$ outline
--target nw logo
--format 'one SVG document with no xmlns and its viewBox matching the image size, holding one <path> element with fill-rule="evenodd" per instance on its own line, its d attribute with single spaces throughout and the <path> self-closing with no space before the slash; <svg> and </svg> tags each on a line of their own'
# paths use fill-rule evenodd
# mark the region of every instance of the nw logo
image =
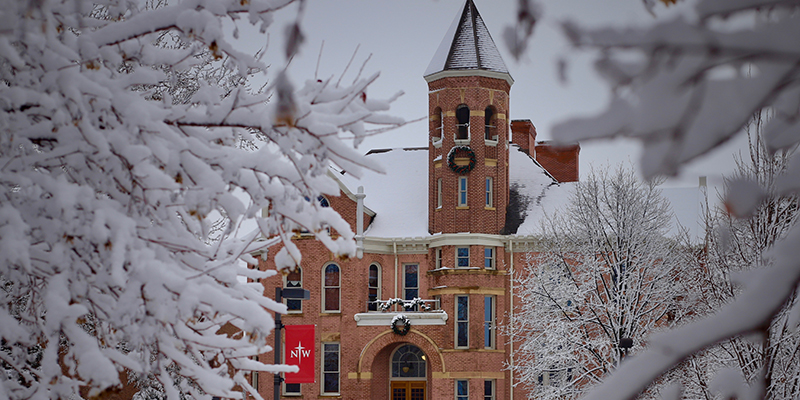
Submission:
<svg viewBox="0 0 800 400">
<path fill-rule="evenodd" d="M 296 358 L 300 360 L 304 357 L 310 357 L 310 349 L 306 349 L 302 347 L 302 343 L 298 341 L 298 346 L 290 351 L 290 358 Z"/>
</svg>

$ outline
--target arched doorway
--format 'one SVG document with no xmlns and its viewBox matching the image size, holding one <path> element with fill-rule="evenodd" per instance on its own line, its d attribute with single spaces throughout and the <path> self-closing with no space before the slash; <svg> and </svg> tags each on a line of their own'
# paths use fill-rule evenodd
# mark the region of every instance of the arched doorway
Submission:
<svg viewBox="0 0 800 400">
<path fill-rule="evenodd" d="M 427 366 L 427 358 L 420 348 L 411 344 L 406 343 L 396 348 L 391 357 L 390 367 L 391 393 L 391 400 L 426 400 Z"/>
</svg>

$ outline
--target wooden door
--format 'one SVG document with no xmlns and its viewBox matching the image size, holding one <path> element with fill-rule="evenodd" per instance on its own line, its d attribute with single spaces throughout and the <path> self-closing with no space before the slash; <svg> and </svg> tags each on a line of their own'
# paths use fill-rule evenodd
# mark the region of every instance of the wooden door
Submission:
<svg viewBox="0 0 800 400">
<path fill-rule="evenodd" d="M 425 394 L 426 382 L 424 381 L 391 381 L 391 400 L 425 400 L 426 398 Z"/>
</svg>

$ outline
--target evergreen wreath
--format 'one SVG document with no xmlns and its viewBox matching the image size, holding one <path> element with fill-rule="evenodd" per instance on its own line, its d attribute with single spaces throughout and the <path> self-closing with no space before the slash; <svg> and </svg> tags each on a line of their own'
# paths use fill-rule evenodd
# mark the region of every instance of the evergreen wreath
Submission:
<svg viewBox="0 0 800 400">
<path fill-rule="evenodd" d="M 409 318 L 403 314 L 398 314 L 392 319 L 391 326 L 392 331 L 396 334 L 401 336 L 405 336 L 409 332 L 411 327 L 411 323 Z M 402 328 L 398 327 L 402 323 Z"/>
<path fill-rule="evenodd" d="M 476 162 L 475 154 L 470 147 L 466 146 L 454 146 L 450 151 L 447 158 L 448 166 L 456 173 L 461 175 L 469 173 L 475 166 Z M 455 164 L 455 158 L 458 157 L 469 157 L 469 164 L 461 166 Z"/>
</svg>

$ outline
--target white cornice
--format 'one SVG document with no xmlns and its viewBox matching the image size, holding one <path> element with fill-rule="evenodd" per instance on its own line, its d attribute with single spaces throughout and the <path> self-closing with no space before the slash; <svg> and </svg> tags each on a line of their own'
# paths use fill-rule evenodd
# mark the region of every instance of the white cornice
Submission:
<svg viewBox="0 0 800 400">
<path fill-rule="evenodd" d="M 426 254 L 430 248 L 446 246 L 469 245 L 477 245 L 509 248 L 509 242 L 514 242 L 510 249 L 514 252 L 522 252 L 538 250 L 541 239 L 535 236 L 498 235 L 477 233 L 454 233 L 450 234 L 439 234 L 422 237 L 386 238 L 368 236 L 364 238 L 364 253 L 381 254 Z"/>
<path fill-rule="evenodd" d="M 434 311 L 430 312 L 402 312 L 411 321 L 411 326 L 438 325 L 445 325 L 448 318 L 447 312 L 442 311 Z M 353 316 L 358 326 L 390 326 L 394 317 L 400 313 L 392 312 L 370 312 L 366 313 L 358 313 Z"/>
<path fill-rule="evenodd" d="M 450 70 L 444 70 L 425 76 L 424 79 L 429 83 L 447 77 L 459 77 L 478 76 L 504 80 L 512 87 L 514 80 L 509 74 L 505 73 L 487 70 L 475 69 L 462 69 L 460 70 L 452 69 Z"/>
</svg>

